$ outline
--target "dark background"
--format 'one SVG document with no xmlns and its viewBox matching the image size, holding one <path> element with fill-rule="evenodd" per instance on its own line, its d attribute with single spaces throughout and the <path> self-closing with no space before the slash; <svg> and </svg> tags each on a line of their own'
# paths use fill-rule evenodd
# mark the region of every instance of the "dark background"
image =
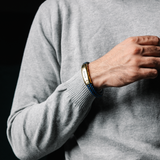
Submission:
<svg viewBox="0 0 160 160">
<path fill-rule="evenodd" d="M 6 135 L 6 127 L 7 119 L 9 115 L 15 88 L 16 86 L 18 76 L 21 62 L 25 45 L 31 25 L 32 22 L 36 12 L 39 6 L 44 0 L 6 0 L 1 2 L 0 7 L 0 98 L 1 110 L 0 121 L 1 125 L 0 140 L 1 143 L 0 148 L 1 153 L 0 154 L 0 159 L 3 160 L 17 160 L 8 142 Z M 48 158 L 43 158 L 43 160 L 45 160 Z"/>
</svg>

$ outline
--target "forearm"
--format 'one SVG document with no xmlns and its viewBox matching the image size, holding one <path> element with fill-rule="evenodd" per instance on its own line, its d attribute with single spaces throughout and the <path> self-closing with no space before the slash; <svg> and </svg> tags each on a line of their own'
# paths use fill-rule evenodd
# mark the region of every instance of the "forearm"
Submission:
<svg viewBox="0 0 160 160">
<path fill-rule="evenodd" d="M 61 22 L 59 16 L 59 8 L 55 1 L 50 9 L 50 1 L 48 1 L 41 6 L 36 15 L 31 28 L 24 53 L 19 77 L 12 108 L 10 116 L 8 120 L 7 135 L 10 143 L 15 153 L 19 159 L 23 159 L 34 160 L 44 156 L 52 152 L 62 146 L 74 132 L 85 117 L 90 108 L 94 98 L 85 85 L 82 78 L 80 71 L 72 77 L 66 82 L 61 82 L 61 69 L 62 65 L 61 55 L 62 57 L 61 48 L 61 38 L 60 34 L 61 30 Z"/>
<path fill-rule="evenodd" d="M 50 153 L 62 146 L 69 138 L 74 132 L 85 117 L 89 110 L 92 102 L 93 102 L 94 98 L 90 93 L 84 84 L 80 76 L 80 73 L 77 74 L 67 82 L 59 86 L 51 96 L 49 96 L 47 100 L 41 103 L 32 105 L 20 110 L 18 114 L 16 112 L 11 115 L 8 121 L 8 137 L 12 146 L 14 151 L 19 158 L 24 159 L 37 159 Z M 79 84 L 78 88 L 76 83 L 80 83 Z"/>
</svg>

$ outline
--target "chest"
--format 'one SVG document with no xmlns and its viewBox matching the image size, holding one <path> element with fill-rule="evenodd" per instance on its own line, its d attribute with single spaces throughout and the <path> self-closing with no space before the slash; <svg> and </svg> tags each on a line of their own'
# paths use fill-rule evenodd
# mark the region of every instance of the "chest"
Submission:
<svg viewBox="0 0 160 160">
<path fill-rule="evenodd" d="M 95 0 L 93 1 L 89 1 L 85 6 L 81 0 L 77 6 L 78 7 L 71 7 L 67 14 L 64 15 L 62 28 L 61 49 L 61 78 L 62 82 L 66 81 L 76 73 L 81 67 L 82 63 L 87 61 L 91 62 L 99 58 L 105 54 L 109 51 L 115 46 L 127 38 L 132 36 L 149 35 L 153 35 L 160 36 L 160 1 L 153 1 L 149 3 L 145 1 L 141 1 L 136 3 L 132 1 L 120 1 L 112 0 L 106 2 L 106 6 L 104 3 Z"/>
</svg>

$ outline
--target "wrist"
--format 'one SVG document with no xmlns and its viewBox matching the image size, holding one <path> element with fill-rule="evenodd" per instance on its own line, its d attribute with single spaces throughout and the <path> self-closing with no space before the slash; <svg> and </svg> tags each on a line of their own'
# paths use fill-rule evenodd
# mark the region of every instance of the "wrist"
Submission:
<svg viewBox="0 0 160 160">
<path fill-rule="evenodd" d="M 96 61 L 89 63 L 88 69 L 89 69 L 90 76 L 92 80 L 93 85 L 96 89 L 97 90 L 103 90 L 101 89 L 105 88 L 105 84 L 104 86 L 105 82 L 104 83 L 105 79 L 106 78 L 103 78 L 105 74 L 101 68 L 100 70 L 100 67 Z"/>
</svg>

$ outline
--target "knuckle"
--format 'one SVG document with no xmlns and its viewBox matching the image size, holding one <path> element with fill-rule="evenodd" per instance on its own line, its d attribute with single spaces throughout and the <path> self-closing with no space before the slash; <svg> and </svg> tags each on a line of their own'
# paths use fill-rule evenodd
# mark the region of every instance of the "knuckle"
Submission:
<svg viewBox="0 0 160 160">
<path fill-rule="evenodd" d="M 158 76 L 158 72 L 157 69 L 149 69 L 148 71 L 144 70 L 143 71 L 141 74 L 142 74 L 142 78 L 149 79 L 147 78 L 151 78 L 152 79 L 157 77 Z"/>
<path fill-rule="evenodd" d="M 148 55 L 152 54 L 156 56 L 159 56 L 160 54 L 160 47 L 158 46 L 149 46 L 151 47 L 146 47 L 143 52 L 145 53 L 143 54 L 148 54 Z"/>
<path fill-rule="evenodd" d="M 158 67 L 159 66 L 159 62 L 155 59 L 153 59 L 152 62 L 155 67 Z"/>
<path fill-rule="evenodd" d="M 155 46 L 155 51 L 160 52 L 160 47 L 159 46 Z"/>
<path fill-rule="evenodd" d="M 156 58 L 152 58 L 149 63 L 150 64 L 152 68 L 156 69 L 160 69 L 160 59 L 155 57 Z"/>
<path fill-rule="evenodd" d="M 143 47 L 141 47 L 137 45 L 138 46 L 134 46 L 132 50 L 133 52 L 133 54 L 139 54 L 143 52 Z"/>
<path fill-rule="evenodd" d="M 129 37 L 128 40 L 130 43 L 137 43 L 139 38 L 140 37 Z"/>
<path fill-rule="evenodd" d="M 157 41 L 158 43 L 159 39 L 158 36 L 147 35 L 145 36 L 141 36 L 144 40 L 148 41 L 149 40 Z"/>
<path fill-rule="evenodd" d="M 159 38 L 156 36 L 151 37 L 154 39 L 152 40 L 158 43 L 159 42 Z"/>
<path fill-rule="evenodd" d="M 149 73 L 149 77 L 157 77 L 158 75 L 158 71 L 156 69 L 152 69 Z"/>
<path fill-rule="evenodd" d="M 155 47 L 150 46 L 152 47 L 148 47 L 145 49 L 145 53 L 152 53 L 158 49 Z"/>
<path fill-rule="evenodd" d="M 147 40 L 146 38 L 146 41 L 152 42 L 153 45 L 158 45 L 159 43 L 159 37 L 155 36 L 146 36 Z"/>
</svg>

